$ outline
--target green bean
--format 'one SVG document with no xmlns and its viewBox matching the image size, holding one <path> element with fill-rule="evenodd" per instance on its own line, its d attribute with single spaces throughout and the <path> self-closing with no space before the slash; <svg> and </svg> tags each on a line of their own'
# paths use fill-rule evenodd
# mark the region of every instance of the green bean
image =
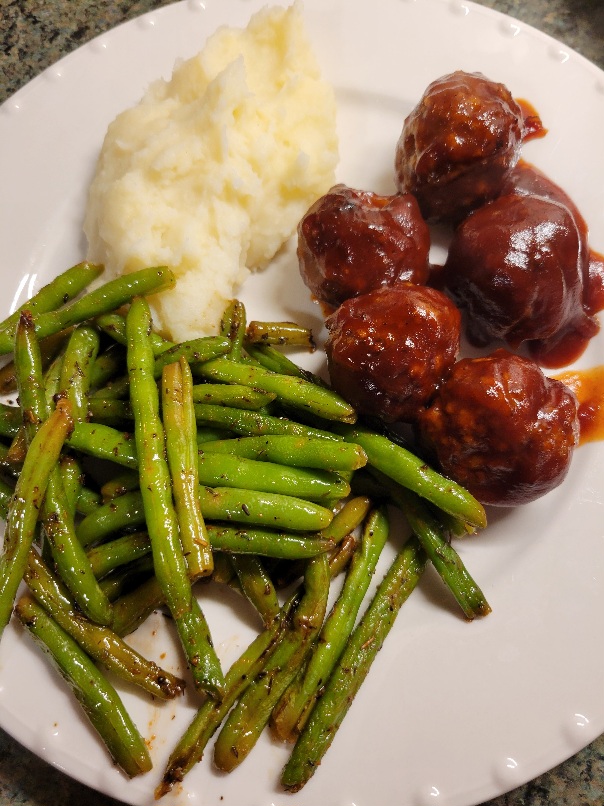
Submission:
<svg viewBox="0 0 604 806">
<path fill-rule="evenodd" d="M 69 337 L 69 331 L 63 331 L 41 340 L 40 345 L 40 350 L 42 361 L 42 368 L 45 373 L 53 362 L 64 346 L 66 341 Z M 4 396 L 16 391 L 17 387 L 16 373 L 15 369 L 14 360 L 10 360 L 0 368 L 0 395 Z"/>
<path fill-rule="evenodd" d="M 386 638 L 402 605 L 414 589 L 425 567 L 426 557 L 416 539 L 412 537 L 396 556 L 340 657 L 320 697 L 315 704 L 282 773 L 281 782 L 288 791 L 298 792 L 311 777 L 327 751 L 353 700 Z"/>
<path fill-rule="evenodd" d="M 444 511 L 475 527 L 482 528 L 486 525 L 486 516 L 483 506 L 468 492 L 455 482 L 436 472 L 421 459 L 387 438 L 360 426 L 354 427 L 338 426 L 337 430 L 346 440 L 360 445 L 366 452 L 368 459 L 368 465 L 429 501 Z"/>
<path fill-rule="evenodd" d="M 266 322 L 254 320 L 247 325 L 246 338 L 247 342 L 273 345 L 294 346 L 305 348 L 314 351 L 316 347 L 311 330 L 293 322 Z"/>
<path fill-rule="evenodd" d="M 215 405 L 220 405 L 257 411 L 270 404 L 276 397 L 275 393 L 270 393 L 240 384 L 220 384 L 204 383 L 194 386 L 194 402 Z"/>
<path fill-rule="evenodd" d="M 33 549 L 29 555 L 27 568 L 24 578 L 36 600 L 57 623 L 89 656 L 126 681 L 142 688 L 153 696 L 162 699 L 172 699 L 182 693 L 185 685 L 183 681 L 144 657 L 130 647 L 108 628 L 92 623 L 76 612 L 65 589 L 49 570 Z"/>
<path fill-rule="evenodd" d="M 268 435 L 261 437 L 244 437 L 204 442 L 203 451 L 213 453 L 231 453 L 243 458 L 269 461 L 285 465 L 320 469 L 341 472 L 353 471 L 366 465 L 366 455 L 361 447 L 350 443 L 342 442 L 335 445 L 330 441 L 302 436 L 280 435 Z"/>
<path fill-rule="evenodd" d="M 329 559 L 330 573 L 332 578 L 336 577 L 348 567 L 358 548 L 359 544 L 358 538 L 353 534 L 348 534 L 334 549 L 330 554 Z"/>
<path fill-rule="evenodd" d="M 51 471 L 40 515 L 52 557 L 60 575 L 84 613 L 96 622 L 107 624 L 111 618 L 111 605 L 100 589 L 90 567 L 83 549 L 76 537 L 72 509 L 66 496 L 62 476 L 57 464 Z M 31 440 L 41 422 L 46 420 L 48 412 L 41 370 L 41 357 L 32 319 L 25 313 L 21 316 L 17 329 L 14 349 L 20 400 L 23 413 L 27 438 Z M 45 557 L 49 551 L 45 548 Z"/>
<path fill-rule="evenodd" d="M 151 545 L 148 534 L 144 532 L 136 532 L 115 538 L 92 548 L 87 551 L 87 556 L 93 572 L 99 580 L 117 568 L 149 554 L 151 550 Z"/>
<path fill-rule="evenodd" d="M 208 743 L 233 705 L 261 670 L 276 647 L 283 632 L 288 615 L 287 606 L 282 608 L 279 615 L 246 649 L 225 674 L 225 692 L 223 700 L 219 703 L 209 699 L 200 707 L 195 716 L 171 754 L 161 781 L 155 791 L 156 800 L 169 792 L 175 784 L 181 782 L 185 776 L 201 759 Z"/>
<path fill-rule="evenodd" d="M 20 408 L 2 403 L 0 403 L 0 436 L 12 438 L 16 436 L 21 426 L 22 420 Z"/>
<path fill-rule="evenodd" d="M 243 594 L 259 613 L 265 627 L 268 627 L 277 616 L 280 610 L 280 605 L 276 590 L 260 558 L 254 555 L 241 555 L 233 554 L 230 559 L 236 574 Z"/>
<path fill-rule="evenodd" d="M 121 596 L 113 602 L 113 617 L 111 628 L 122 637 L 132 633 L 157 609 L 165 604 L 165 597 L 157 578 L 153 575 L 139 584 L 136 588 Z"/>
<path fill-rule="evenodd" d="M 265 526 L 289 531 L 314 532 L 326 528 L 334 516 L 331 510 L 319 504 L 292 496 L 223 487 L 210 487 L 200 486 L 199 491 L 200 506 L 204 516 L 209 521 L 223 521 L 254 526 Z"/>
<path fill-rule="evenodd" d="M 229 360 L 225 358 L 216 358 L 199 366 L 199 372 L 205 379 L 227 383 L 238 383 L 275 393 L 278 400 L 296 409 L 300 409 L 327 420 L 349 423 L 355 423 L 356 414 L 353 408 L 332 390 L 319 386 L 304 379 L 272 372 L 261 367 Z"/>
<path fill-rule="evenodd" d="M 359 611 L 387 539 L 389 530 L 387 517 L 384 510 L 376 509 L 370 513 L 364 526 L 359 550 L 354 554 L 339 595 L 321 630 L 317 643 L 313 648 L 304 671 L 294 679 L 277 704 L 271 715 L 271 727 L 274 735 L 281 740 L 293 740 L 300 732 L 332 671 L 352 632 Z"/>
<path fill-rule="evenodd" d="M 260 436 L 268 434 L 286 434 L 323 438 L 334 442 L 343 438 L 329 431 L 312 427 L 286 419 L 250 411 L 212 404 L 195 404 L 196 417 L 198 426 L 223 427 L 241 436 Z"/>
<path fill-rule="evenodd" d="M 121 496 L 127 492 L 135 491 L 139 489 L 139 476 L 138 471 L 132 470 L 127 470 L 107 480 L 101 487 L 101 492 L 102 500 L 106 503 L 113 499 Z"/>
<path fill-rule="evenodd" d="M 131 431 L 133 416 L 131 407 L 129 401 L 120 399 L 108 398 L 102 398 L 98 396 L 90 396 L 87 401 L 88 415 L 91 422 L 98 423 L 109 426 L 117 430 L 126 430 Z"/>
<path fill-rule="evenodd" d="M 117 569 L 99 581 L 100 586 L 103 590 L 111 602 L 115 602 L 120 598 L 131 592 L 145 581 L 153 577 L 153 559 L 150 553 L 140 558 Z M 114 618 L 112 622 L 112 628 L 116 633 L 115 626 L 115 607 L 114 610 Z"/>
<path fill-rule="evenodd" d="M 159 395 L 153 373 L 154 359 L 149 337 L 151 330 L 151 317 L 148 304 L 144 298 L 138 297 L 133 300 L 126 319 L 128 369 L 131 382 L 131 400 L 135 418 L 135 435 L 144 510 L 153 552 L 155 572 L 176 626 L 196 687 L 216 697 L 221 697 L 224 680 L 219 661 L 209 636 L 209 631 L 201 610 L 192 592 L 185 559 L 180 542 L 177 516 L 173 505 L 171 478 L 165 454 L 164 428 L 159 415 Z"/>
<path fill-rule="evenodd" d="M 171 287 L 174 283 L 174 276 L 169 269 L 162 267 L 141 270 L 127 275 L 121 276 L 88 293 L 79 299 L 60 309 L 43 313 L 36 317 L 35 324 L 36 335 L 40 339 L 116 308 L 132 299 L 135 295 L 152 293 Z M 0 354 L 11 353 L 13 346 L 13 330 L 0 331 Z"/>
<path fill-rule="evenodd" d="M 100 493 L 85 486 L 81 486 L 76 503 L 76 512 L 84 516 L 87 516 L 97 509 L 102 504 Z"/>
<path fill-rule="evenodd" d="M 79 452 L 95 458 L 110 461 L 127 468 L 138 469 L 138 460 L 135 441 L 132 434 L 120 431 L 101 423 L 76 423 L 69 439 L 69 446 Z"/>
<path fill-rule="evenodd" d="M 33 317 L 54 310 L 63 305 L 83 291 L 103 270 L 101 266 L 84 262 L 76 265 L 61 273 L 38 291 L 34 296 L 24 303 L 12 314 L 0 323 L 0 331 L 6 331 L 12 341 L 21 311 L 27 309 Z"/>
<path fill-rule="evenodd" d="M 325 471 L 291 467 L 264 461 L 250 460 L 228 454 L 215 454 L 200 450 L 198 459 L 199 477 L 200 483 L 207 486 L 235 487 L 263 492 L 270 492 L 318 501 L 333 499 L 340 499 L 348 495 L 351 487 L 339 475 Z"/>
<path fill-rule="evenodd" d="M 100 315 L 95 320 L 97 325 L 120 345 L 127 346 L 126 323 L 126 318 L 114 310 L 113 312 Z M 154 356 L 157 357 L 163 352 L 175 346 L 175 344 L 154 331 L 149 334 L 149 340 Z"/>
<path fill-rule="evenodd" d="M 165 366 L 170 363 L 177 362 L 180 358 L 184 358 L 188 364 L 195 365 L 223 355 L 228 352 L 231 347 L 229 340 L 224 338 L 207 336 L 177 344 L 163 351 L 155 357 L 154 376 L 159 379 Z"/>
<path fill-rule="evenodd" d="M 228 717 L 217 738 L 214 748 L 214 763 L 220 770 L 231 771 L 247 757 L 268 722 L 271 712 L 291 681 L 298 672 L 319 632 L 326 611 L 329 586 L 329 569 L 326 555 L 320 555 L 309 562 L 304 579 L 304 593 L 278 646 L 243 694 Z"/>
<path fill-rule="evenodd" d="M 179 362 L 165 365 L 162 377 L 162 392 L 163 414 L 168 462 L 172 481 L 172 487 L 180 534 L 180 538 L 190 577 L 194 579 L 211 574 L 213 566 L 213 559 L 198 495 L 199 486 L 195 415 L 193 405 L 193 382 L 189 364 L 182 356 Z"/>
<path fill-rule="evenodd" d="M 231 301 L 223 313 L 220 326 L 220 335 L 229 339 L 231 346 L 228 354 L 231 359 L 236 360 L 240 360 L 243 352 L 243 344 L 245 337 L 247 317 L 245 307 L 241 301 L 235 299 Z"/>
<path fill-rule="evenodd" d="M 72 426 L 72 422 L 68 401 L 62 401 L 54 413 L 42 424 L 32 440 L 20 475 L 8 509 L 3 548 L 0 557 L 0 635 L 9 621 L 15 597 L 26 567 L 27 559 L 34 538 L 39 510 L 42 504 L 50 475 L 55 468 L 67 434 Z"/>
<path fill-rule="evenodd" d="M 378 481 L 384 488 L 393 502 L 402 510 L 411 528 L 418 538 L 428 557 L 455 598 L 467 619 L 471 620 L 476 617 L 484 616 L 492 611 L 482 591 L 469 573 L 459 555 L 446 539 L 441 526 L 432 515 L 422 499 L 407 489 L 395 483 L 390 479 L 378 473 Z"/>
<path fill-rule="evenodd" d="M 115 763 L 119 765 L 129 777 L 133 777 L 150 770 L 152 765 L 146 745 L 123 705 L 116 691 L 74 640 L 63 631 L 30 596 L 23 596 L 17 605 L 16 613 L 36 642 L 51 659 L 69 685 L 90 721 L 105 743 Z"/>
<path fill-rule="evenodd" d="M 125 369 L 125 352 L 122 346 L 118 344 L 110 344 L 97 358 L 91 369 L 91 377 L 90 381 L 91 389 L 97 389 L 106 385 L 120 374 Z"/>
<path fill-rule="evenodd" d="M 103 400 L 121 400 L 129 398 L 130 386 L 130 382 L 127 375 L 122 375 L 118 376 L 114 376 L 103 386 L 96 386 L 90 393 L 89 397 L 93 400 L 99 398 Z"/>
<path fill-rule="evenodd" d="M 310 558 L 329 551 L 334 547 L 333 541 L 324 539 L 320 537 L 308 537 L 290 533 L 258 528 L 252 529 L 243 529 L 220 524 L 207 523 L 207 528 L 210 542 L 214 550 L 240 554 L 253 554 L 284 559 L 301 559 Z"/>
<path fill-rule="evenodd" d="M 253 361 L 268 370 L 281 374 L 303 379 L 318 386 L 328 387 L 324 380 L 315 374 L 302 368 L 292 361 L 280 351 L 271 345 L 262 345 L 246 342 L 245 347 L 248 354 Z"/>
<path fill-rule="evenodd" d="M 97 358 L 100 342 L 98 331 L 87 324 L 81 324 L 74 329 L 67 344 L 61 365 L 61 374 L 59 384 L 60 393 L 66 395 L 72 405 L 74 421 L 85 421 L 88 415 L 87 402 L 90 385 L 90 374 L 92 365 Z"/>
</svg>

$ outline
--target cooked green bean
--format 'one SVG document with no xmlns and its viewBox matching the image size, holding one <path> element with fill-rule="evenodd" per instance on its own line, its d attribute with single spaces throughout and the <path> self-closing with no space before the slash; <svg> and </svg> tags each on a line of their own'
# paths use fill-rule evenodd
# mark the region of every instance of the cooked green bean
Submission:
<svg viewBox="0 0 604 806">
<path fill-rule="evenodd" d="M 228 355 L 232 360 L 240 360 L 242 356 L 243 344 L 245 337 L 247 318 L 245 307 L 240 300 L 234 299 L 229 304 L 223 313 L 220 326 L 220 335 L 229 339 L 231 346 Z"/>
<path fill-rule="evenodd" d="M 88 293 L 79 299 L 60 309 L 43 313 L 36 317 L 35 326 L 37 337 L 41 339 L 66 328 L 112 310 L 129 301 L 136 295 L 152 293 L 171 287 L 174 283 L 174 276 L 169 269 L 162 267 L 142 270 L 121 276 Z M 0 354 L 11 353 L 13 346 L 13 330 L 0 331 Z"/>
<path fill-rule="evenodd" d="M 247 688 L 230 714 L 218 735 L 214 748 L 214 763 L 220 770 L 231 771 L 247 757 L 269 720 L 272 710 L 293 678 L 298 672 L 319 632 L 326 611 L 329 587 L 329 569 L 326 555 L 320 555 L 309 562 L 304 579 L 304 592 L 278 645 L 263 667 Z"/>
<path fill-rule="evenodd" d="M 243 458 L 269 461 L 285 465 L 320 469 L 341 472 L 352 471 L 364 466 L 367 460 L 363 449 L 351 443 L 341 442 L 336 445 L 332 442 L 324 439 L 286 435 L 269 435 L 260 437 L 243 437 L 203 442 L 201 446 L 205 452 L 216 453 L 230 453 Z"/>
<path fill-rule="evenodd" d="M 152 765 L 146 744 L 128 714 L 118 694 L 92 661 L 73 639 L 62 630 L 30 596 L 26 595 L 17 604 L 16 613 L 37 643 L 52 660 L 69 685 L 90 721 L 105 743 L 115 763 L 119 765 L 129 777 L 150 771 Z"/>
<path fill-rule="evenodd" d="M 168 463 L 172 481 L 172 488 L 182 547 L 185 557 L 189 575 L 193 579 L 211 574 L 213 566 L 213 559 L 199 497 L 199 480 L 195 414 L 193 406 L 193 382 L 189 364 L 182 356 L 179 361 L 165 366 L 162 377 L 162 406 Z"/>
<path fill-rule="evenodd" d="M 71 401 L 74 420 L 79 421 L 85 421 L 88 415 L 87 402 L 90 385 L 90 375 L 92 366 L 97 357 L 100 344 L 100 338 L 97 330 L 86 324 L 81 324 L 74 329 L 68 341 L 61 365 L 61 375 L 59 381 L 59 391 Z"/>
<path fill-rule="evenodd" d="M 27 558 L 33 542 L 39 513 L 51 473 L 56 469 L 58 459 L 66 437 L 72 425 L 69 402 L 61 401 L 56 410 L 39 428 L 32 440 L 8 508 L 6 527 L 2 552 L 0 556 L 0 635 L 10 619 L 16 594 L 27 564 Z"/>
<path fill-rule="evenodd" d="M 360 445 L 367 455 L 369 465 L 434 504 L 439 508 L 478 528 L 486 527 L 486 516 L 483 506 L 468 492 L 455 482 L 436 472 L 420 458 L 383 436 L 364 427 L 337 426 L 337 430 L 346 440 Z"/>
<path fill-rule="evenodd" d="M 155 797 L 160 798 L 169 792 L 175 784 L 181 782 L 185 776 L 201 759 L 208 743 L 233 705 L 261 670 L 276 647 L 284 629 L 288 615 L 288 609 L 286 605 L 271 625 L 258 635 L 226 673 L 224 699 L 219 703 L 208 699 L 199 709 L 192 721 L 171 754 L 161 781 L 155 791 Z"/>
<path fill-rule="evenodd" d="M 379 473 L 378 481 L 384 488 L 393 502 L 402 510 L 411 528 L 417 536 L 428 557 L 450 590 L 463 611 L 466 618 L 470 620 L 476 617 L 484 616 L 492 611 L 484 594 L 466 568 L 460 556 L 447 541 L 444 531 L 421 498 Z"/>
<path fill-rule="evenodd" d="M 208 426 L 225 428 L 240 436 L 260 436 L 268 434 L 288 434 L 322 438 L 332 441 L 337 441 L 343 438 L 329 431 L 313 427 L 287 419 L 264 414 L 257 412 L 212 404 L 195 404 L 196 417 L 198 426 Z"/>
<path fill-rule="evenodd" d="M 251 554 L 292 560 L 310 558 L 329 551 L 334 547 L 333 541 L 324 539 L 320 537 L 308 537 L 286 532 L 282 532 L 259 528 L 245 529 L 219 524 L 208 523 L 207 527 L 211 545 L 215 550 L 241 554 Z"/>
<path fill-rule="evenodd" d="M 364 526 L 359 549 L 353 556 L 340 593 L 321 629 L 317 643 L 313 648 L 304 671 L 294 679 L 277 704 L 271 715 L 271 727 L 274 735 L 283 740 L 293 740 L 300 732 L 332 671 L 352 632 L 355 622 L 388 536 L 389 528 L 385 511 L 376 508 L 369 515 Z"/>
<path fill-rule="evenodd" d="M 46 539 L 55 564 L 62 579 L 85 614 L 97 623 L 108 624 L 111 618 L 111 605 L 100 589 L 88 562 L 85 553 L 76 536 L 73 515 L 65 491 L 61 473 L 57 464 L 51 471 L 46 492 L 40 513 Z M 20 399 L 28 441 L 32 439 L 41 423 L 46 420 L 48 412 L 41 369 L 41 358 L 33 321 L 27 314 L 23 314 L 17 327 L 14 352 Z M 45 547 L 45 557 L 49 552 Z"/>
<path fill-rule="evenodd" d="M 24 303 L 12 314 L 0 323 L 0 331 L 8 331 L 12 340 L 22 310 L 27 309 L 33 317 L 54 310 L 67 303 L 87 287 L 103 270 L 102 266 L 84 262 L 72 267 L 61 273 L 38 291 L 34 296 Z"/>
<path fill-rule="evenodd" d="M 282 773 L 281 782 L 288 791 L 298 792 L 314 773 L 328 749 L 353 700 L 386 638 L 402 605 L 416 586 L 425 567 L 426 557 L 416 539 L 412 538 L 396 556 L 341 656 L 320 697 L 315 704 L 287 762 Z"/>
<path fill-rule="evenodd" d="M 316 348 L 311 330 L 293 322 L 266 322 L 254 320 L 247 325 L 246 338 L 247 342 L 263 344 L 301 347 L 312 351 Z"/>
<path fill-rule="evenodd" d="M 204 383 L 194 386 L 194 402 L 215 405 L 220 405 L 257 411 L 268 405 L 276 398 L 275 394 L 264 391 L 240 384 L 222 384 Z"/>
<path fill-rule="evenodd" d="M 76 423 L 69 439 L 70 448 L 92 457 L 113 462 L 124 467 L 134 469 L 138 469 L 138 460 L 135 441 L 132 434 L 123 432 L 101 423 Z"/>
<path fill-rule="evenodd" d="M 209 630 L 197 601 L 192 593 L 186 562 L 180 542 L 178 522 L 172 499 L 172 486 L 165 450 L 164 428 L 159 415 L 159 395 L 153 372 L 154 358 L 149 339 L 151 328 L 151 317 L 148 304 L 144 298 L 136 297 L 132 302 L 126 320 L 128 369 L 131 382 L 131 401 L 135 417 L 135 435 L 144 510 L 153 552 L 155 572 L 176 626 L 196 687 L 214 696 L 221 696 L 224 680 L 219 661 L 209 636 Z"/>
<path fill-rule="evenodd" d="M 99 580 L 117 568 L 145 556 L 151 552 L 151 545 L 148 534 L 144 532 L 136 532 L 115 538 L 92 548 L 88 550 L 87 556 L 94 574 Z"/>
<path fill-rule="evenodd" d="M 207 453 L 201 449 L 198 456 L 199 478 L 201 484 L 212 487 L 235 487 L 263 492 L 269 492 L 317 501 L 332 499 L 340 499 L 348 495 L 351 487 L 339 475 L 326 471 L 286 466 L 264 461 L 250 460 L 228 454 Z"/>
<path fill-rule="evenodd" d="M 254 555 L 241 555 L 233 554 L 230 559 L 236 574 L 243 594 L 259 613 L 265 627 L 269 626 L 279 613 L 280 607 L 278 596 L 271 579 L 261 559 Z"/>
<path fill-rule="evenodd" d="M 89 621 L 75 610 L 67 592 L 46 566 L 36 552 L 32 549 L 29 554 L 27 567 L 24 578 L 32 594 L 49 615 L 89 656 L 126 681 L 142 688 L 153 696 L 162 699 L 173 699 L 184 691 L 185 682 L 148 660 L 130 647 L 113 632 L 107 628 Z"/>
<path fill-rule="evenodd" d="M 356 413 L 351 406 L 333 391 L 300 378 L 273 372 L 252 364 L 233 361 L 226 358 L 215 358 L 198 367 L 199 373 L 208 380 L 246 385 L 275 393 L 278 400 L 294 408 L 299 409 L 327 420 L 349 423 L 355 423 Z"/>
</svg>

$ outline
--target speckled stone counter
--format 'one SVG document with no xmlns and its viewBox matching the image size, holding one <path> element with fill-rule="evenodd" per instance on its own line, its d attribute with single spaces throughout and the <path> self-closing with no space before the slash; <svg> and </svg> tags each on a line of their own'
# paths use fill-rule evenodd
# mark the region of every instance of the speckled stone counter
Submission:
<svg viewBox="0 0 604 806">
<path fill-rule="evenodd" d="M 93 0 L 0 0 L 0 103 L 38 73 L 91 38 L 124 21 L 155 8 L 169 4 L 150 0 L 122 0 L 118 3 Z M 76 783 L 20 746 L 0 730 L 0 806 L 48 806 L 58 804 L 85 804 L 89 806 L 110 806 L 117 802 Z M 604 68 L 604 3 L 599 0 L 482 0 L 482 4 L 515 17 L 555 37 Z M 604 802 L 604 736 L 573 758 L 537 779 L 490 802 L 488 806 L 601 806 Z"/>
</svg>

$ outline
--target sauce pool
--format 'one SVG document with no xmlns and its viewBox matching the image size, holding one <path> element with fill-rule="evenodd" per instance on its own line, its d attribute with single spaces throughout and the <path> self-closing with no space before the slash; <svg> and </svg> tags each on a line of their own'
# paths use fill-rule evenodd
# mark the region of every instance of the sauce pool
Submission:
<svg viewBox="0 0 604 806">
<path fill-rule="evenodd" d="M 604 436 L 604 364 L 584 370 L 570 370 L 557 374 L 555 378 L 566 384 L 576 395 L 579 405 L 580 444 L 603 440 Z"/>
</svg>

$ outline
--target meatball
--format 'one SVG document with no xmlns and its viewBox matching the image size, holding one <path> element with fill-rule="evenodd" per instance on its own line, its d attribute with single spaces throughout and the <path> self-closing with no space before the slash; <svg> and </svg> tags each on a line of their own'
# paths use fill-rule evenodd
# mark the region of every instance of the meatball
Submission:
<svg viewBox="0 0 604 806">
<path fill-rule="evenodd" d="M 528 340 L 547 363 L 547 350 L 570 332 L 588 333 L 594 325 L 583 309 L 583 293 L 586 274 L 586 249 L 574 218 L 563 204 L 545 197 L 513 193 L 502 196 L 470 214 L 458 227 L 451 242 L 442 277 L 444 287 L 467 313 L 466 326 L 468 338 L 480 347 L 500 339 L 513 349 Z"/>
<path fill-rule="evenodd" d="M 368 191 L 355 190 L 343 185 L 337 185 L 311 207 L 298 225 L 298 256 L 301 275 L 316 299 L 335 307 L 347 299 L 402 280 L 420 284 L 426 281 L 429 269 L 430 233 L 414 197 L 407 195 L 382 196 Z"/>
<path fill-rule="evenodd" d="M 328 337 L 325 347 L 332 386 L 355 407 L 359 413 L 378 418 L 385 422 L 413 422 L 421 408 L 429 402 L 439 384 L 456 360 L 460 338 L 460 313 L 450 300 L 438 290 L 405 282 L 389 288 L 382 288 L 346 301 L 327 319 Z"/>
<path fill-rule="evenodd" d="M 457 222 L 472 210 L 497 196 L 508 173 L 517 161 L 525 130 L 522 109 L 504 85 L 491 81 L 481 74 L 457 71 L 431 83 L 418 104 L 406 119 L 396 148 L 395 165 L 397 187 L 402 192 L 415 194 L 424 217 L 430 221 Z"/>
<path fill-rule="evenodd" d="M 535 362 L 500 349 L 486 357 L 460 360 L 438 390 L 429 408 L 420 414 L 418 426 L 421 441 L 443 472 L 465 487 L 483 504 L 511 506 L 530 502 L 556 487 L 566 476 L 579 435 L 578 410 L 576 398 L 569 388 L 559 381 L 547 378 Z"/>
</svg>

